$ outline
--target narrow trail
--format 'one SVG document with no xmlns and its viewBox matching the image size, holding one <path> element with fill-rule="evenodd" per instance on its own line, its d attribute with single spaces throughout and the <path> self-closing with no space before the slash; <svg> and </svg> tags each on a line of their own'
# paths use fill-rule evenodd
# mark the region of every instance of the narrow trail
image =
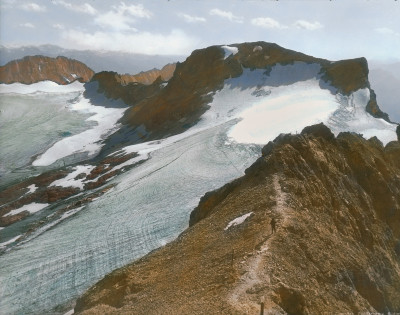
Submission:
<svg viewBox="0 0 400 315">
<path fill-rule="evenodd" d="M 239 312 L 243 314 L 257 314 L 260 310 L 260 306 L 259 301 L 254 300 L 257 294 L 249 294 L 249 292 L 257 293 L 270 285 L 270 278 L 268 274 L 264 272 L 264 266 L 263 261 L 267 255 L 269 247 L 268 248 L 269 241 L 273 235 L 271 234 L 266 236 L 266 238 L 259 249 L 255 249 L 252 256 L 246 260 L 241 261 L 240 269 L 242 269 L 241 276 L 236 285 L 228 296 L 228 302 Z M 276 205 L 271 210 L 271 215 L 278 218 L 279 225 L 281 225 L 284 219 L 284 210 L 286 207 L 286 193 L 283 192 L 280 184 L 279 183 L 279 175 L 274 175 L 272 184 L 276 193 Z M 274 306 L 273 302 L 267 299 L 265 301 L 265 309 L 266 311 Z"/>
</svg>

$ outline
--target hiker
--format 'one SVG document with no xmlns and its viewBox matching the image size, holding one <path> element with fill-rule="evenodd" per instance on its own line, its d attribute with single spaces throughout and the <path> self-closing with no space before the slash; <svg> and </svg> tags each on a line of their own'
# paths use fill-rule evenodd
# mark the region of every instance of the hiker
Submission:
<svg viewBox="0 0 400 315">
<path fill-rule="evenodd" d="M 270 223 L 272 231 L 271 235 L 272 234 L 276 232 L 276 223 L 277 223 L 275 219 L 276 218 L 272 218 L 271 222 Z"/>
</svg>

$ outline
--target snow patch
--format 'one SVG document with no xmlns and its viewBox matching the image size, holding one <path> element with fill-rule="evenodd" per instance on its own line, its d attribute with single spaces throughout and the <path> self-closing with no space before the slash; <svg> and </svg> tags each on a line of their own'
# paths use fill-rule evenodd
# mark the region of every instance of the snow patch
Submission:
<svg viewBox="0 0 400 315">
<path fill-rule="evenodd" d="M 221 47 L 224 51 L 225 54 L 224 59 L 224 60 L 228 58 L 230 55 L 234 55 L 238 53 L 238 51 L 239 51 L 237 47 L 226 46 L 225 44 L 225 46 L 221 46 Z"/>
<path fill-rule="evenodd" d="M 248 218 L 252 215 L 253 215 L 253 212 L 249 212 L 251 213 L 248 213 L 236 218 L 228 223 L 224 230 L 226 230 L 233 226 L 236 226 L 241 224 Z"/>
<path fill-rule="evenodd" d="M 35 184 L 33 184 L 27 187 L 29 190 L 26 194 L 31 194 L 35 192 L 38 188 Z"/>
<path fill-rule="evenodd" d="M 4 215 L 4 217 L 7 216 L 15 215 L 24 211 L 28 211 L 30 214 L 35 213 L 41 210 L 49 205 L 50 204 L 30 203 L 32 204 L 25 205 L 17 209 L 15 209 Z"/>
<path fill-rule="evenodd" d="M 21 94 L 44 93 L 63 93 L 80 92 L 84 92 L 84 84 L 77 81 L 67 85 L 60 85 L 52 81 L 43 81 L 35 83 L 29 85 L 20 83 L 4 84 L 0 84 L 0 94 L 6 94 L 10 93 Z"/>
<path fill-rule="evenodd" d="M 75 187 L 79 188 L 83 191 L 84 185 L 83 181 L 85 180 L 87 175 L 96 167 L 92 165 L 79 165 L 75 167 L 74 166 L 74 171 L 70 173 L 65 177 L 61 179 L 54 181 L 49 186 L 73 187 Z M 86 177 L 79 179 L 75 179 L 78 175 L 84 173 Z"/>
</svg>

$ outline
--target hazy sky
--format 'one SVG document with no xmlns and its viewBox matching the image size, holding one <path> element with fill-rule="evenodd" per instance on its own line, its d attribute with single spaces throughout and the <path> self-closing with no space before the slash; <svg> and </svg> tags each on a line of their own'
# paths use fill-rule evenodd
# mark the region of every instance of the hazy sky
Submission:
<svg viewBox="0 0 400 315">
<path fill-rule="evenodd" d="M 171 54 L 186 55 L 195 49 L 217 44 L 226 44 L 260 40 L 270 42 L 274 42 L 282 46 L 316 56 L 333 60 L 363 56 L 372 59 L 400 59 L 400 1 L 392 0 L 260 0 L 256 1 L 214 0 L 147 0 L 143 1 L 69 0 L 0 0 L 0 44 L 9 46 L 53 44 L 68 48 L 80 49 L 117 50 L 149 54 Z"/>
</svg>

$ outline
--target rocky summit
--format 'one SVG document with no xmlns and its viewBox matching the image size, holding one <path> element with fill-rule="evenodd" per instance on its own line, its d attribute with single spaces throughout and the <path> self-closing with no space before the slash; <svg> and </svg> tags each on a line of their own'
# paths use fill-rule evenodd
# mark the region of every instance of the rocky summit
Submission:
<svg viewBox="0 0 400 315">
<path fill-rule="evenodd" d="M 21 59 L 11 61 L 5 65 L 0 67 L 0 83 L 4 83 L 9 84 L 17 82 L 25 84 L 30 84 L 46 80 L 52 81 L 62 85 L 71 83 L 76 80 L 83 82 L 88 82 L 94 74 L 94 71 L 81 62 L 76 60 L 63 57 L 58 57 L 54 58 L 42 56 L 28 56 Z"/>
<path fill-rule="evenodd" d="M 394 141 L 384 147 L 376 137 L 366 140 L 357 134 L 344 132 L 335 137 L 328 128 L 321 124 L 307 127 L 298 135 L 282 134 L 263 148 L 261 157 L 247 170 L 244 176 L 204 196 L 191 216 L 190 227 L 174 241 L 139 260 L 108 275 L 89 290 L 77 302 L 74 314 L 258 314 L 263 303 L 265 314 L 285 314 L 391 313 L 400 311 L 400 144 Z M 276 222 L 276 232 L 272 233 L 271 219 Z"/>
</svg>

